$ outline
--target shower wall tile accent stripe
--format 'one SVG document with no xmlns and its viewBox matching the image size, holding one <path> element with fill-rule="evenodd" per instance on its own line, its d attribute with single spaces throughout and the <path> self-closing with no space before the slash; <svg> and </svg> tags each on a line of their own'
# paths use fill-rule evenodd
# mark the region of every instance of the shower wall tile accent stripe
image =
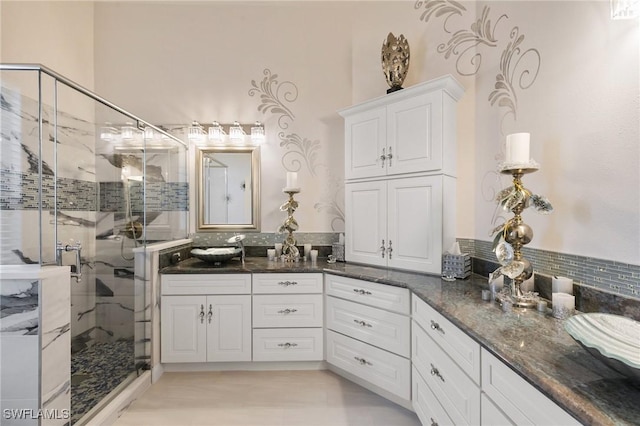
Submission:
<svg viewBox="0 0 640 426">
<path fill-rule="evenodd" d="M 148 182 L 146 185 L 146 192 L 147 212 L 172 211 L 188 211 L 189 206 L 188 189 L 188 183 L 184 182 Z M 116 212 L 125 211 L 126 207 L 126 196 L 125 189 L 122 182 L 99 182 L 100 194 L 100 212 Z M 128 190 L 132 206 L 133 213 L 139 213 L 143 211 L 143 187 L 141 182 L 131 182 Z"/>
<path fill-rule="evenodd" d="M 33 173 L 25 173 L 2 169 L 0 173 L 4 176 L 0 186 L 0 210 L 34 210 L 39 208 L 39 182 L 38 175 Z M 58 190 L 57 209 L 73 211 L 95 211 L 96 207 L 97 192 L 95 183 L 73 179 L 59 178 L 57 182 Z M 54 205 L 54 177 L 50 175 L 43 175 L 42 184 L 43 192 L 42 209 L 52 210 Z"/>
<path fill-rule="evenodd" d="M 116 212 L 125 211 L 126 205 L 124 188 L 122 182 L 102 182 L 98 183 L 68 178 L 57 178 L 57 209 L 71 211 L 89 211 Z M 3 178 L 0 184 L 0 210 L 37 210 L 39 206 L 39 180 L 37 174 L 18 172 L 5 169 L 0 169 Z M 147 212 L 172 211 L 188 211 L 188 183 L 182 182 L 153 182 L 146 185 Z M 54 176 L 44 174 L 42 182 L 43 194 L 42 207 L 46 210 L 53 210 L 54 202 Z M 142 212 L 143 202 L 142 182 L 130 183 L 130 193 L 133 212 Z"/>
<path fill-rule="evenodd" d="M 572 278 L 575 284 L 589 287 L 630 298 L 640 299 L 640 265 L 634 265 L 614 261 L 535 249 L 524 247 L 523 256 L 532 263 L 535 273 L 551 276 L 562 276 Z M 474 257 L 485 260 L 496 262 L 495 255 L 491 248 L 492 242 L 469 239 L 458 239 L 459 244 L 462 252 L 469 253 Z"/>
</svg>

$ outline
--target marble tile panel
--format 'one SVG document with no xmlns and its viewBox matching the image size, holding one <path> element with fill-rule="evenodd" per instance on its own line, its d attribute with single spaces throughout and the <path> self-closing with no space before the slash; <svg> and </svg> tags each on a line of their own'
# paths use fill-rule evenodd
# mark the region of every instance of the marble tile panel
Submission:
<svg viewBox="0 0 640 426">
<path fill-rule="evenodd" d="M 38 335 L 40 322 L 38 307 L 39 307 L 39 281 L 25 280 L 2 279 L 0 282 L 0 336 L 21 335 Z"/>
</svg>

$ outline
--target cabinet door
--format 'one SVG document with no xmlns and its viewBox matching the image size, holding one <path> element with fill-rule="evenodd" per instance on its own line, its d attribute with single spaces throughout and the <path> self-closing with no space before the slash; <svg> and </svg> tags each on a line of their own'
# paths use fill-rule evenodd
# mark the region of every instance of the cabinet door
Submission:
<svg viewBox="0 0 640 426">
<path fill-rule="evenodd" d="M 373 109 L 356 113 L 345 118 L 345 179 L 350 179 L 382 176 L 386 175 L 386 162 L 380 159 L 386 146 L 386 116 L 384 106 Z"/>
<path fill-rule="evenodd" d="M 225 295 L 223 296 L 206 296 L 207 330 L 207 354 L 206 361 L 251 361 L 251 295 Z"/>
<path fill-rule="evenodd" d="M 163 296 L 161 300 L 161 360 L 166 363 L 175 362 L 206 362 L 206 329 L 205 306 L 206 298 L 202 296 Z"/>
<path fill-rule="evenodd" d="M 387 250 L 388 266 L 396 268 L 439 274 L 441 270 L 442 238 L 442 178 L 438 176 L 394 179 L 388 181 L 388 207 Z"/>
<path fill-rule="evenodd" d="M 387 207 L 387 191 L 386 182 L 382 181 L 351 183 L 345 185 L 345 207 L 346 213 L 345 217 L 346 225 L 345 257 L 347 261 L 357 262 L 383 266 L 387 266 L 387 258 L 382 248 L 386 241 Z"/>
<path fill-rule="evenodd" d="M 390 153 L 392 158 L 387 161 L 387 174 L 395 174 L 442 170 L 442 140 L 443 136 L 442 125 L 443 116 L 442 107 L 442 91 L 420 95 L 387 105 L 387 157 Z"/>
</svg>

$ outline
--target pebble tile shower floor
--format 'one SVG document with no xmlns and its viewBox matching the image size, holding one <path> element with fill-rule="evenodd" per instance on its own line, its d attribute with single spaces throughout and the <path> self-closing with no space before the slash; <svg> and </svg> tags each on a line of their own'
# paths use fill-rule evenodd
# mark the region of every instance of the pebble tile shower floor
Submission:
<svg viewBox="0 0 640 426">
<path fill-rule="evenodd" d="M 72 424 L 76 422 L 134 371 L 134 345 L 133 340 L 124 340 L 111 342 L 98 342 L 87 348 L 72 355 L 71 376 L 71 420 Z"/>
</svg>

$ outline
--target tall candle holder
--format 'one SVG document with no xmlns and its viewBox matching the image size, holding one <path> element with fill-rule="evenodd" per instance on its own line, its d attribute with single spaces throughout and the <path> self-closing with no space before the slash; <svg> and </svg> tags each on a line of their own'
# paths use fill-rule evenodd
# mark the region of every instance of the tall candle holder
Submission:
<svg viewBox="0 0 640 426">
<path fill-rule="evenodd" d="M 526 308 L 537 307 L 537 300 L 524 294 L 521 289 L 521 284 L 532 276 L 533 272 L 533 268 L 530 262 L 522 256 L 522 247 L 530 242 L 533 237 L 533 231 L 530 226 L 523 222 L 521 213 L 530 202 L 531 192 L 525 188 L 522 183 L 522 179 L 523 175 L 535 172 L 538 168 L 518 168 L 516 169 L 507 169 L 500 171 L 504 174 L 511 174 L 513 177 L 513 186 L 514 190 L 522 194 L 519 201 L 510 209 L 515 216 L 503 227 L 503 239 L 513 247 L 513 261 L 518 263 L 516 264 L 518 269 L 522 266 L 522 272 L 512 279 L 511 288 L 511 296 L 514 306 Z"/>
<path fill-rule="evenodd" d="M 499 171 L 504 174 L 509 174 L 513 176 L 513 185 L 500 191 L 496 200 L 506 210 L 510 210 L 514 216 L 495 229 L 494 250 L 499 261 L 502 266 L 490 275 L 490 281 L 501 275 L 505 275 L 511 279 L 511 285 L 498 295 L 498 300 L 502 302 L 506 299 L 515 306 L 525 308 L 532 308 L 537 307 L 538 296 L 532 292 L 524 293 L 521 288 L 522 283 L 530 278 L 534 272 L 531 263 L 522 256 L 522 247 L 532 241 L 533 235 L 533 229 L 522 220 L 522 211 L 531 206 L 540 213 L 550 213 L 553 209 L 549 201 L 544 197 L 534 194 L 523 186 L 522 176 L 538 171 L 538 164 L 532 161 L 527 164 L 503 164 Z"/>
<path fill-rule="evenodd" d="M 290 196 L 288 199 L 280 208 L 281 211 L 287 211 L 287 217 L 283 224 L 279 227 L 279 232 L 288 232 L 288 234 L 283 242 L 283 246 L 282 250 L 283 258 L 286 262 L 297 262 L 300 256 L 299 251 L 296 245 L 296 241 L 293 235 L 293 232 L 298 230 L 298 224 L 293 215 L 298 206 L 298 202 L 294 200 L 294 195 L 300 192 L 300 188 L 286 188 L 282 191 Z"/>
</svg>

